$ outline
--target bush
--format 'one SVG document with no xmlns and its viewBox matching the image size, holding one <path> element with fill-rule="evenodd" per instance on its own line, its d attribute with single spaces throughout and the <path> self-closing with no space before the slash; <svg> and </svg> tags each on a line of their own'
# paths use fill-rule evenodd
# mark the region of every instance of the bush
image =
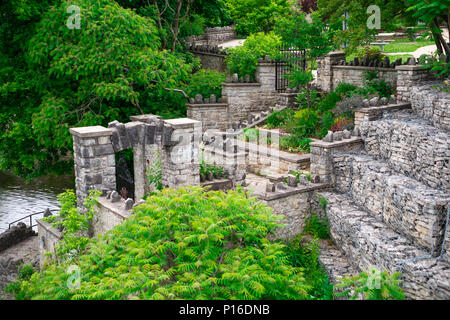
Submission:
<svg viewBox="0 0 450 320">
<path fill-rule="evenodd" d="M 381 61 L 384 59 L 384 55 L 381 53 L 381 49 L 379 47 L 369 46 L 365 46 L 357 49 L 355 55 L 359 60 L 363 60 L 364 58 L 375 59 Z"/>
<path fill-rule="evenodd" d="M 305 152 L 309 153 L 310 151 L 310 144 L 312 141 L 311 139 L 298 136 L 299 135 L 288 135 L 290 136 L 282 137 L 280 138 L 279 143 L 281 149 L 286 150 L 290 152 Z"/>
<path fill-rule="evenodd" d="M 237 73 L 241 77 L 249 76 L 253 81 L 255 78 L 255 74 L 258 64 L 258 59 L 267 56 L 274 58 L 278 53 L 278 49 L 281 44 L 280 37 L 276 35 L 272 32 L 267 34 L 263 33 L 259 33 L 249 36 L 242 46 L 234 48 L 228 49 L 228 56 L 226 60 L 228 71 L 231 74 Z"/>
<path fill-rule="evenodd" d="M 283 125 L 287 123 L 288 120 L 293 118 L 295 113 L 291 108 L 287 108 L 281 111 L 275 111 L 271 114 L 269 116 L 266 120 L 266 126 L 270 129 L 279 128 Z"/>
<path fill-rule="evenodd" d="M 26 299 L 168 299 L 299 299 L 307 298 L 307 287 L 300 268 L 290 266 L 284 244 L 271 242 L 266 238 L 275 231 L 281 218 L 271 213 L 271 209 L 259 203 L 256 198 L 249 197 L 240 189 L 226 192 L 218 191 L 205 192 L 201 187 L 188 187 L 175 190 L 166 189 L 153 195 L 143 204 L 134 209 L 134 215 L 102 236 L 90 240 L 87 251 L 76 261 L 83 278 L 79 288 L 70 289 L 65 285 L 70 276 L 66 272 L 68 265 L 64 263 L 50 265 L 40 273 L 35 273 L 29 281 L 22 282 L 20 290 Z"/>
<path fill-rule="evenodd" d="M 400 286 L 401 280 L 399 280 L 401 273 L 397 272 L 391 273 L 387 271 L 379 271 L 375 269 L 372 269 L 368 272 L 362 272 L 358 275 L 341 279 L 341 283 L 336 284 L 336 288 L 344 288 L 344 292 L 337 292 L 335 296 L 341 296 L 348 297 L 351 299 L 357 299 L 361 294 L 365 300 L 403 300 L 405 297 L 403 290 Z"/>
<path fill-rule="evenodd" d="M 226 80 L 226 76 L 225 74 L 215 70 L 211 70 L 201 69 L 201 70 L 193 74 L 190 79 L 188 87 L 185 92 L 191 97 L 194 97 L 195 95 L 200 94 L 205 98 L 209 98 L 213 93 L 218 99 L 222 94 L 222 85 Z"/>
</svg>

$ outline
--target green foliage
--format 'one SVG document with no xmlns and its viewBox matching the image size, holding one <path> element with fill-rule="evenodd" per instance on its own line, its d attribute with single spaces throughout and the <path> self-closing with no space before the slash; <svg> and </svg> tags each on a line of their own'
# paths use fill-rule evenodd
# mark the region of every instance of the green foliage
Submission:
<svg viewBox="0 0 450 320">
<path fill-rule="evenodd" d="M 203 161 L 202 161 L 200 165 L 200 174 L 202 174 L 206 176 L 210 173 L 212 173 L 213 177 L 216 178 L 220 178 L 225 176 L 224 169 L 224 168 L 213 166 L 215 165 L 208 164 Z"/>
<path fill-rule="evenodd" d="M 310 234 L 321 239 L 330 239 L 330 235 L 329 222 L 327 218 L 325 216 L 325 220 L 324 220 L 319 217 L 313 212 L 311 212 L 311 216 L 307 219 L 304 230 L 304 233 Z"/>
<path fill-rule="evenodd" d="M 362 295 L 365 300 L 402 300 L 406 297 L 399 284 L 403 281 L 399 279 L 402 274 L 398 272 L 390 273 L 387 271 L 379 271 L 375 269 L 372 269 L 368 272 L 362 272 L 358 275 L 341 279 L 341 283 L 335 285 L 336 288 L 344 288 L 344 291 L 335 293 L 336 296 L 343 296 L 348 297 L 353 300 Z"/>
<path fill-rule="evenodd" d="M 292 266 L 302 268 L 305 279 L 310 286 L 308 291 L 309 299 L 328 300 L 333 300 L 333 286 L 330 282 L 327 274 L 323 266 L 319 262 L 318 258 L 320 253 L 319 242 L 316 236 L 310 243 L 304 243 L 303 236 L 299 236 L 297 239 L 286 244 L 285 251 Z"/>
<path fill-rule="evenodd" d="M 149 186 L 148 186 L 150 190 L 154 190 L 155 189 L 159 191 L 163 190 L 162 179 L 162 169 L 161 158 L 159 153 L 160 152 L 156 150 L 154 156 L 155 162 L 151 164 L 149 160 L 147 160 L 146 179 L 148 182 Z"/>
<path fill-rule="evenodd" d="M 368 82 L 378 78 L 379 76 L 378 71 L 375 67 L 374 69 L 366 70 L 364 71 L 363 76 L 364 81 Z"/>
<path fill-rule="evenodd" d="M 294 117 L 296 119 L 289 124 L 289 132 L 294 133 L 302 137 L 311 137 L 314 133 L 319 122 L 318 112 L 314 110 L 310 109 L 301 109 L 294 114 Z"/>
<path fill-rule="evenodd" d="M 434 74 L 436 78 L 443 79 L 448 78 L 450 75 L 450 61 L 446 63 L 446 57 L 444 56 L 440 56 L 435 53 L 436 54 L 430 55 L 423 55 L 419 58 L 419 62 L 423 65 L 424 69 L 430 69 Z"/>
<path fill-rule="evenodd" d="M 328 203 L 328 201 L 325 197 L 321 196 L 319 196 L 319 204 L 324 212 L 326 209 L 326 207 Z"/>
<path fill-rule="evenodd" d="M 363 58 L 368 58 L 372 60 L 376 60 L 381 61 L 384 59 L 384 55 L 381 53 L 381 49 L 379 47 L 371 46 L 367 45 L 359 48 L 356 50 L 355 57 L 356 57 L 361 61 L 365 59 Z"/>
<path fill-rule="evenodd" d="M 281 111 L 275 111 L 268 116 L 265 123 L 268 129 L 269 128 L 270 129 L 279 128 L 289 120 L 287 119 L 292 119 L 294 115 L 294 110 L 290 108 L 287 108 Z"/>
<path fill-rule="evenodd" d="M 282 137 L 279 139 L 279 143 L 280 149 L 289 151 L 290 152 L 303 152 L 309 153 L 310 151 L 310 144 L 312 140 L 308 138 L 304 138 L 300 136 L 296 135 L 287 135 L 289 136 Z"/>
<path fill-rule="evenodd" d="M 14 294 L 16 299 L 19 300 L 23 298 L 23 295 L 20 294 L 20 290 L 21 282 L 24 281 L 29 281 L 32 275 L 37 271 L 32 264 L 24 264 L 24 263 L 19 266 L 18 271 L 18 276 L 16 280 L 9 283 L 5 286 L 4 291 L 5 293 Z"/>
<path fill-rule="evenodd" d="M 1 24 L 0 54 L 0 168 L 12 169 L 16 174 L 30 178 L 47 173 L 64 173 L 74 168 L 69 156 L 73 149 L 69 128 L 93 125 L 107 125 L 111 120 L 128 121 L 130 116 L 141 113 L 163 114 L 184 112 L 184 97 L 167 92 L 164 88 L 184 88 L 195 63 L 186 63 L 185 56 L 162 51 L 157 29 L 153 20 L 140 16 L 133 11 L 120 7 L 115 1 L 105 0 L 47 1 L 42 6 L 28 2 L 10 0 L 3 4 L 8 16 L 7 23 Z M 65 25 L 69 16 L 65 9 L 70 5 L 78 5 L 82 11 L 81 29 L 70 29 Z"/>
<path fill-rule="evenodd" d="M 338 26 L 334 24 L 326 24 L 321 16 L 316 11 L 310 14 L 310 20 L 308 20 L 305 13 L 298 9 L 293 8 L 288 15 L 279 16 L 276 23 L 275 32 L 281 36 L 285 44 L 301 49 L 307 49 L 306 53 L 307 57 L 311 62 L 311 68 L 314 61 L 320 57 L 335 49 L 331 40 L 333 38 L 335 31 Z"/>
<path fill-rule="evenodd" d="M 68 264 L 63 262 L 50 264 L 40 273 L 34 273 L 30 280 L 21 282 L 20 291 L 24 299 L 191 299 L 297 299 L 306 298 L 308 288 L 300 268 L 291 266 L 283 244 L 270 242 L 266 237 L 275 231 L 281 218 L 272 214 L 269 208 L 259 203 L 256 198 L 249 198 L 241 189 L 225 192 L 207 192 L 197 187 L 189 187 L 176 190 L 166 189 L 152 196 L 143 204 L 134 209 L 135 213 L 130 218 L 104 235 L 90 241 L 84 254 L 75 261 L 82 274 L 80 288 L 70 289 L 65 285 L 69 276 L 66 272 Z"/>
<path fill-rule="evenodd" d="M 252 128 L 248 128 L 243 131 L 243 137 L 246 142 L 259 143 L 259 139 L 260 133 L 258 129 Z"/>
<path fill-rule="evenodd" d="M 192 75 L 190 80 L 186 92 L 190 97 L 194 97 L 197 94 L 201 94 L 203 97 L 208 98 L 213 94 L 218 98 L 221 97 L 222 91 L 222 85 L 226 80 L 226 75 L 218 71 L 214 70 L 202 69 Z"/>
<path fill-rule="evenodd" d="M 302 88 L 296 98 L 296 101 L 300 108 L 310 108 L 316 105 L 320 102 L 320 97 L 321 99 L 320 93 L 316 90 L 307 90 L 306 88 Z"/>
<path fill-rule="evenodd" d="M 235 29 L 240 35 L 245 36 L 260 32 L 269 32 L 273 30 L 275 22 L 277 16 L 284 16 L 288 15 L 290 11 L 289 9 L 290 3 L 286 0 L 225 0 L 227 6 L 233 21 L 236 23 Z"/>
<path fill-rule="evenodd" d="M 274 58 L 278 53 L 279 46 L 281 45 L 281 38 L 272 32 L 267 34 L 263 33 L 252 34 L 248 37 L 242 46 L 228 49 L 228 56 L 226 60 L 228 71 L 231 74 L 237 73 L 241 77 L 250 76 L 253 81 L 255 78 L 255 74 L 258 64 L 258 59 L 267 56 Z"/>
</svg>

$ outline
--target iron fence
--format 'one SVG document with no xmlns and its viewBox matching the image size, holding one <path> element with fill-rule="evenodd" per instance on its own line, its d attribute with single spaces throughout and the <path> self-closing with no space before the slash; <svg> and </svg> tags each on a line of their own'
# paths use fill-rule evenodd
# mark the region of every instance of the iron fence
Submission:
<svg viewBox="0 0 450 320">
<path fill-rule="evenodd" d="M 275 74 L 276 91 L 281 93 L 286 91 L 289 86 L 289 81 L 288 76 L 294 71 L 299 68 L 304 71 L 306 70 L 306 50 L 302 49 L 283 43 L 279 48 L 279 53 L 275 60 L 276 66 L 276 76 Z"/>
</svg>

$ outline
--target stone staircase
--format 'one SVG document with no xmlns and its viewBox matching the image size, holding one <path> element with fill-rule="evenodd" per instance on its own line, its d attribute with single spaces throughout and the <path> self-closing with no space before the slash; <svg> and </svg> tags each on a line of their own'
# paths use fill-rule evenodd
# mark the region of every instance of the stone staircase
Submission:
<svg viewBox="0 0 450 320">
<path fill-rule="evenodd" d="M 450 136 L 448 131 L 434 127 L 432 123 L 420 117 L 412 111 L 403 111 L 386 113 L 381 120 L 362 122 L 360 128 L 366 150 L 333 153 L 332 158 L 334 190 L 316 194 L 327 199 L 326 214 L 329 220 L 332 239 L 342 255 L 338 260 L 346 259 L 355 270 L 367 270 L 374 267 L 380 270 L 401 271 L 405 293 L 409 299 L 450 299 L 450 243 L 448 227 L 450 192 Z M 330 273 L 332 279 L 345 275 L 330 264 L 323 263 Z M 327 257 L 327 251 L 322 254 Z"/>
</svg>

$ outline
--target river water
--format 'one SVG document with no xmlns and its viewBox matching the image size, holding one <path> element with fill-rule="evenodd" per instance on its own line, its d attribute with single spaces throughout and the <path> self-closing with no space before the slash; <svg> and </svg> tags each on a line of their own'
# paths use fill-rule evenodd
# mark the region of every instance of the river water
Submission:
<svg viewBox="0 0 450 320">
<path fill-rule="evenodd" d="M 32 213 L 43 211 L 48 208 L 51 209 L 59 209 L 59 204 L 57 200 L 57 195 L 68 189 L 74 189 L 74 177 L 70 176 L 49 176 L 43 177 L 33 180 L 27 184 L 25 180 L 5 172 L 0 171 L 0 233 L 8 228 L 9 223 L 28 215 Z M 29 225 L 29 219 L 22 221 Z M 37 220 L 43 216 L 36 216 Z"/>
</svg>

